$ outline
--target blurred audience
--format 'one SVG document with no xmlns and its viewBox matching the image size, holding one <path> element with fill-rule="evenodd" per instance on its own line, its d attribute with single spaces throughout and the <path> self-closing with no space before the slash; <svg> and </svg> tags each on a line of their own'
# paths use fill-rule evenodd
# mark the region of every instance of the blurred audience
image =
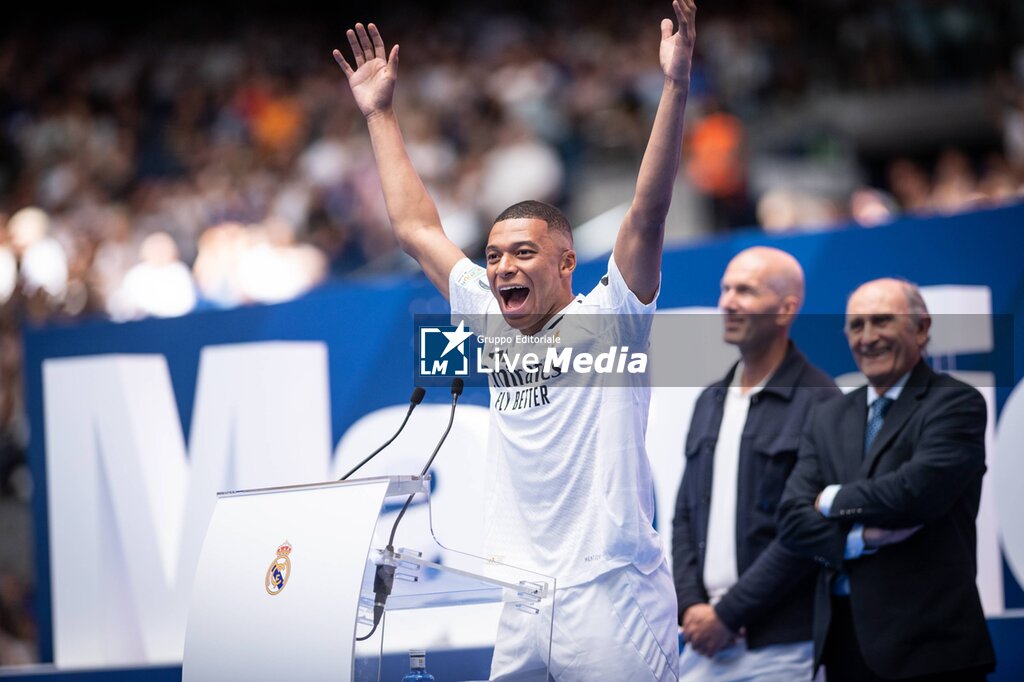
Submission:
<svg viewBox="0 0 1024 682">
<path fill-rule="evenodd" d="M 8 313 L 37 324 L 99 314 L 118 320 L 183 314 L 197 308 L 284 301 L 346 273 L 409 267 L 395 251 L 370 150 L 328 51 L 341 37 L 307 8 L 285 23 L 255 15 L 226 35 L 196 28 L 193 16 L 172 12 L 120 31 L 99 22 L 67 22 L 0 34 L 0 293 Z M 888 168 L 888 186 L 864 186 L 845 198 L 819 196 L 784 183 L 751 196 L 747 131 L 773 104 L 836 89 L 882 90 L 917 83 L 939 87 L 980 78 L 1008 65 L 1021 36 L 1007 22 L 1014 3 L 998 2 L 984 10 L 965 0 L 857 4 L 843 0 L 807 7 L 725 0 L 701 9 L 705 24 L 694 73 L 693 104 L 684 151 L 687 181 L 709 202 L 711 221 L 705 233 L 758 224 L 768 231 L 818 229 L 846 222 L 877 226 L 901 214 L 942 213 L 1016 200 L 1023 180 L 1024 81 L 1016 83 L 1000 115 L 1006 145 L 1002 155 L 976 159 L 953 147 L 943 152 L 928 171 L 916 160 L 894 159 Z M 476 256 L 493 214 L 527 195 L 571 208 L 583 169 L 597 160 L 635 158 L 646 136 L 658 91 L 656 57 L 636 51 L 636 40 L 665 8 L 648 1 L 596 12 L 584 3 L 557 3 L 514 14 L 503 8 L 459 4 L 431 15 L 405 4 L 386 17 L 390 34 L 418 53 L 400 106 L 409 113 L 409 149 L 457 243 Z M 552 27 L 568 22 L 588 39 L 570 42 Z M 981 37 L 996 47 L 982 53 L 969 47 Z M 836 25 L 838 40 L 808 26 Z M 934 64 L 952 56 L 958 68 L 938 71 Z"/>
<path fill-rule="evenodd" d="M 722 233 L 733 227 L 751 224 L 753 219 L 747 187 L 743 122 L 736 116 L 724 110 L 713 97 L 709 97 L 686 139 L 684 151 L 687 160 L 685 168 L 688 180 L 702 193 L 708 197 L 712 210 L 712 230 Z"/>
<path fill-rule="evenodd" d="M 762 194 L 757 201 L 758 226 L 771 233 L 820 230 L 853 224 L 865 227 L 876 227 L 893 221 L 903 215 L 934 216 L 995 207 L 1024 200 L 1024 174 L 1015 173 L 1003 154 L 994 152 L 977 161 L 973 160 L 960 148 L 948 148 L 941 153 L 930 170 L 920 162 L 902 156 L 893 160 L 887 166 L 888 188 L 859 186 L 843 201 L 785 187 L 770 190 Z"/>
<path fill-rule="evenodd" d="M 191 272 L 187 265 L 180 260 L 178 248 L 170 235 L 165 232 L 157 231 L 145 237 L 139 248 L 139 261 L 127 271 L 119 287 L 108 302 L 108 311 L 113 319 L 122 320 L 146 317 L 176 317 L 192 311 L 196 303 L 196 294 Z"/>
</svg>

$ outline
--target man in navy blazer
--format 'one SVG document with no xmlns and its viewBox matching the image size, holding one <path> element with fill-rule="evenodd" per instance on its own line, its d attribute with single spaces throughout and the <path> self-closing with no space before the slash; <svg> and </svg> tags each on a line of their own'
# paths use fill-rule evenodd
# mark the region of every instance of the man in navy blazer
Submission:
<svg viewBox="0 0 1024 682">
<path fill-rule="evenodd" d="M 932 322 L 917 287 L 899 279 L 880 279 L 861 285 L 848 300 L 845 329 L 852 355 L 870 384 L 815 408 L 801 442 L 798 463 L 789 480 L 779 510 L 781 541 L 791 550 L 814 559 L 820 566 L 815 597 L 814 641 L 816 665 L 824 663 L 829 682 L 889 680 L 980 681 L 995 667 L 994 654 L 976 586 L 976 520 L 985 465 L 986 404 L 977 390 L 946 375 L 933 372 L 922 358 Z"/>
<path fill-rule="evenodd" d="M 811 627 L 815 567 L 813 562 L 783 549 L 776 538 L 775 512 L 787 478 L 795 464 L 800 434 L 812 403 L 840 395 L 831 377 L 809 363 L 788 336 L 803 299 L 804 281 L 799 263 L 789 254 L 774 248 L 754 247 L 739 253 L 729 264 L 722 278 L 719 305 L 723 315 L 725 341 L 739 348 L 741 359 L 722 380 L 705 389 L 696 404 L 687 437 L 685 470 L 677 498 L 673 529 L 673 568 L 681 626 L 688 645 L 681 658 L 680 682 L 747 680 L 790 682 L 811 679 L 812 663 Z"/>
</svg>

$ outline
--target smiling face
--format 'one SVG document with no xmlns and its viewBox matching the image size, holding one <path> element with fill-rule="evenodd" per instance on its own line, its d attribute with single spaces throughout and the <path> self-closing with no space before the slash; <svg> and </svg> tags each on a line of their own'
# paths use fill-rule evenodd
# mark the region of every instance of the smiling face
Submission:
<svg viewBox="0 0 1024 682">
<path fill-rule="evenodd" d="M 755 352 L 769 346 L 774 339 L 786 333 L 796 314 L 802 300 L 802 274 L 796 261 L 789 255 L 775 249 L 756 247 L 742 252 L 730 261 L 720 283 L 719 309 L 723 312 L 723 341 L 738 346 L 742 352 Z"/>
<path fill-rule="evenodd" d="M 577 260 L 568 239 L 556 231 L 550 230 L 544 220 L 533 218 L 514 218 L 496 222 L 491 231 L 486 249 L 487 275 L 492 292 L 498 301 L 502 314 L 509 325 L 526 334 L 533 334 L 552 316 L 572 301 L 571 276 Z"/>
<path fill-rule="evenodd" d="M 911 370 L 919 361 L 928 338 L 931 320 L 927 313 L 913 315 L 907 293 L 906 284 L 897 280 L 883 279 L 866 283 L 856 290 L 849 300 L 847 306 L 845 330 L 852 354 L 858 367 L 880 394 L 894 385 L 899 378 Z"/>
</svg>

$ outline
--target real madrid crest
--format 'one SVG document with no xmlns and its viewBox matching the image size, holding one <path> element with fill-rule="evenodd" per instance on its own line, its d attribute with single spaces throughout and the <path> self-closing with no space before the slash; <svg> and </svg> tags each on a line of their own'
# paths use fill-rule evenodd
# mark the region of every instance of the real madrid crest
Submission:
<svg viewBox="0 0 1024 682">
<path fill-rule="evenodd" d="M 268 594 L 273 596 L 279 594 L 286 586 L 290 576 L 291 568 L 289 555 L 293 548 L 287 540 L 277 548 L 276 556 L 268 568 L 265 577 L 265 588 Z"/>
</svg>

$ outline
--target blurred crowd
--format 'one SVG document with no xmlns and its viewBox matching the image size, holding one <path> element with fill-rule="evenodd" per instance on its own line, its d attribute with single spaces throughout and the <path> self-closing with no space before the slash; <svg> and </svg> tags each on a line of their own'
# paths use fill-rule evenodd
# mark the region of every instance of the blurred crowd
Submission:
<svg viewBox="0 0 1024 682">
<path fill-rule="evenodd" d="M 904 215 L 947 215 L 963 211 L 997 207 L 1024 199 L 1024 165 L 1011 165 L 1004 154 L 990 153 L 979 163 L 974 163 L 962 149 L 951 147 L 943 151 L 931 167 L 910 158 L 900 157 L 893 160 L 886 167 L 886 184 L 883 188 L 865 185 L 858 187 L 842 201 L 834 201 L 826 197 L 782 188 L 772 189 L 762 194 L 756 203 L 757 222 L 762 229 L 770 233 L 824 229 L 850 222 L 863 227 L 875 227 L 889 223 Z"/>
<path fill-rule="evenodd" d="M 65 18 L 57 24 L 25 12 L 0 29 L 0 479 L 4 494 L 27 498 L 32 486 L 19 477 L 28 436 L 21 407 L 20 327 L 97 316 L 120 320 L 288 300 L 334 278 L 406 269 L 410 262 L 395 249 L 365 129 L 329 51 L 345 46 L 343 30 L 357 20 L 378 22 L 386 41 L 403 44 L 397 107 L 415 164 L 435 197 L 452 240 L 476 256 L 494 215 L 526 196 L 560 204 L 577 224 L 592 217 L 578 200 L 586 169 L 602 163 L 636 164 L 647 138 L 662 79 L 657 62 L 658 19 L 671 15 L 667 0 L 629 3 L 529 2 L 510 9 L 497 3 L 448 2 L 431 8 L 404 1 L 359 17 L 349 7 L 232 14 L 190 7 L 129 19 Z M 705 234 L 754 225 L 773 232 L 850 224 L 877 226 L 904 214 L 939 214 L 1015 201 L 1024 189 L 1024 7 L 1014 1 L 908 0 L 899 3 L 840 0 L 812 3 L 720 0 L 698 9 L 698 42 L 681 176 L 707 204 Z M 776 107 L 832 92 L 875 92 L 908 87 L 944 88 L 975 82 L 993 85 L 992 145 L 979 151 L 951 144 L 914 156 L 893 156 L 845 197 L 820 196 L 785 186 L 756 191 L 749 176 L 758 120 Z M 8 617 L 0 610 L 0 633 L 9 638 Z"/>
<path fill-rule="evenodd" d="M 258 14 L 224 32 L 219 17 L 193 9 L 124 27 L 87 20 L 8 31 L 0 45 L 0 298 L 15 303 L 15 317 L 34 323 L 98 314 L 122 320 L 293 298 L 330 277 L 398 268 L 408 263 L 395 251 L 363 125 L 328 52 L 342 41 L 346 17 L 297 15 L 289 22 Z M 839 201 L 782 189 L 752 193 L 748 177 L 748 133 L 771 105 L 828 90 L 894 88 L 919 82 L 942 87 L 1013 69 L 1015 4 L 954 2 L 855 3 L 833 0 L 800 12 L 781 3 L 722 2 L 702 10 L 683 176 L 712 206 L 707 232 L 759 224 L 770 230 L 825 226 L 849 220 L 876 225 L 904 212 L 946 211 L 1010 200 L 1020 191 L 1024 138 L 1021 88 L 1006 91 L 1005 146 L 977 159 L 953 148 L 927 160 L 892 159 L 883 182 L 865 186 Z M 660 85 L 655 46 L 662 2 L 597 9 L 578 3 L 557 3 L 509 12 L 482 4 L 454 4 L 438 14 L 405 5 L 378 19 L 388 39 L 404 43 L 399 108 L 414 160 L 439 204 L 453 240 L 476 253 L 492 217 L 508 204 L 527 196 L 553 201 L 572 213 L 583 167 L 607 159 L 636 159 L 645 142 Z"/>
</svg>

